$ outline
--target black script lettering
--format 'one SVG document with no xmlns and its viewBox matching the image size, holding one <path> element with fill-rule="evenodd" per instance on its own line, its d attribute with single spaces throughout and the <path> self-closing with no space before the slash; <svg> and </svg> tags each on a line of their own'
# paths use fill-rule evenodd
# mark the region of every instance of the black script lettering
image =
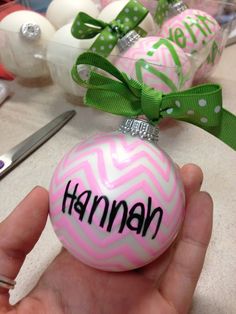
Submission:
<svg viewBox="0 0 236 314">
<path fill-rule="evenodd" d="M 91 224 L 92 224 L 94 214 L 99 205 L 100 205 L 101 201 L 104 201 L 104 205 L 103 214 L 100 223 L 100 227 L 104 227 L 104 226 L 108 212 L 109 206 L 109 201 L 107 197 L 105 196 L 100 196 L 102 197 L 95 196 L 94 199 L 93 203 L 88 220 L 88 223 Z"/>
<path fill-rule="evenodd" d="M 71 182 L 71 180 L 67 183 L 66 188 L 66 189 L 64 194 L 62 208 L 62 212 L 65 213 L 66 211 L 66 202 L 68 198 L 71 199 L 70 205 L 69 207 L 68 214 L 71 215 L 74 202 L 77 198 L 76 191 L 77 193 L 78 184 L 75 185 L 74 189 L 73 194 L 71 194 L 69 193 L 69 189 Z"/>
<path fill-rule="evenodd" d="M 74 209 L 79 215 L 79 220 L 83 220 L 86 209 L 92 193 L 90 192 L 92 191 L 84 191 L 78 196 L 76 201 L 74 205 Z M 80 201 L 84 195 L 86 198 L 84 202 Z"/>
<path fill-rule="evenodd" d="M 62 204 L 62 212 L 72 216 L 72 209 L 77 213 L 80 221 L 83 221 L 87 208 L 90 209 L 88 220 L 88 224 L 92 224 L 95 213 L 98 211 L 100 222 L 99 227 L 106 229 L 107 232 L 111 232 L 117 217 L 119 214 L 118 229 L 119 227 L 118 233 L 123 233 L 125 226 L 130 230 L 142 235 L 144 238 L 147 234 L 148 231 L 155 218 L 156 228 L 152 238 L 153 240 L 157 236 L 163 217 L 163 211 L 161 207 L 158 207 L 152 210 L 152 198 L 149 197 L 146 205 L 140 202 L 135 203 L 130 210 L 126 201 L 125 200 L 117 201 L 115 200 L 111 203 L 106 195 L 92 197 L 92 191 L 88 190 L 84 191 L 77 195 L 77 190 L 79 186 L 79 183 L 72 185 L 70 179 L 66 186 Z M 70 185 L 72 190 L 70 192 Z"/>
<path fill-rule="evenodd" d="M 154 234 L 152 237 L 152 239 L 155 239 L 159 230 L 162 221 L 163 213 L 163 209 L 160 207 L 155 208 L 152 212 L 152 200 L 150 196 L 148 199 L 148 211 L 147 216 L 145 220 L 144 226 L 142 234 L 143 237 L 146 236 L 146 235 L 151 223 L 153 220 L 156 214 L 160 214 L 159 215 L 157 223 L 157 226 Z"/>
<path fill-rule="evenodd" d="M 127 220 L 126 224 L 129 229 L 137 232 L 137 234 L 140 234 L 142 230 L 143 224 L 145 220 L 145 208 L 143 203 L 136 203 L 131 209 L 129 213 L 129 217 Z M 132 223 L 135 219 L 137 222 L 136 226 L 135 227 Z M 140 207 L 141 213 L 137 213 L 136 211 L 138 207 L 139 209 Z"/>
<path fill-rule="evenodd" d="M 128 214 L 128 206 L 126 202 L 127 201 L 122 201 L 118 202 L 115 200 L 114 202 L 113 200 L 111 211 L 109 218 L 108 226 L 107 227 L 107 231 L 110 232 L 111 232 L 114 221 L 118 213 L 120 208 L 123 207 L 123 215 L 122 220 L 120 226 L 119 233 L 122 233 L 126 224 L 126 222 Z"/>
</svg>

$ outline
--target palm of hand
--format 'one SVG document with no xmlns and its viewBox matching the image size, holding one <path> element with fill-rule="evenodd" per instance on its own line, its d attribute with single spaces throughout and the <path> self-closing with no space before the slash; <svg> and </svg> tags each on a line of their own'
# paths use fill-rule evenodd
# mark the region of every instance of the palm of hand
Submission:
<svg viewBox="0 0 236 314">
<path fill-rule="evenodd" d="M 158 290 L 158 280 L 162 273 L 156 274 L 151 280 L 152 272 L 150 266 L 138 271 L 119 273 L 115 273 L 99 271 L 86 266 L 79 262 L 66 251 L 63 251 L 53 262 L 43 276 L 34 291 L 19 305 L 17 313 L 22 314 L 41 313 L 50 314 L 54 313 L 59 314 L 63 313 L 94 314 L 120 314 L 125 313 L 129 314 L 176 313 L 174 307 L 168 303 Z M 169 254 L 165 254 L 165 258 L 161 258 L 162 269 L 168 260 Z M 158 268 L 157 263 L 154 268 Z"/>
<path fill-rule="evenodd" d="M 81 263 L 64 250 L 59 254 L 43 275 L 38 284 L 31 293 L 14 307 L 10 306 L 6 291 L 0 289 L 0 314 L 70 314 L 166 314 L 187 313 L 191 304 L 193 293 L 200 275 L 206 251 L 210 239 L 212 223 L 212 203 L 208 194 L 199 191 L 202 179 L 202 172 L 195 166 L 189 165 L 181 169 L 187 197 L 187 204 L 185 221 L 179 237 L 166 253 L 152 263 L 138 270 L 120 273 L 103 272 L 89 267 Z M 6 269 L 5 275 L 11 278 L 16 276 L 22 264 L 26 254 L 31 250 L 39 237 L 45 225 L 48 212 L 47 193 L 44 189 L 37 188 L 18 206 L 15 212 L 0 225 L 0 269 Z M 37 208 L 38 218 L 35 225 L 28 226 L 34 220 L 22 221 L 22 230 L 14 228 L 14 220 L 19 224 L 19 219 L 24 216 L 22 212 L 27 211 L 27 216 L 37 214 L 31 210 L 36 206 L 42 208 Z M 11 266 L 6 263 L 7 259 L 1 259 L 1 254 L 9 259 L 9 254 L 14 256 Z M 23 230 L 29 231 L 22 236 L 14 234 Z M 1 241 L 1 234 L 5 234 L 9 232 L 9 237 L 5 236 L 5 241 Z M 12 238 L 19 239 L 17 243 L 12 243 Z M 201 226 L 201 231 L 199 234 L 199 226 Z"/>
</svg>

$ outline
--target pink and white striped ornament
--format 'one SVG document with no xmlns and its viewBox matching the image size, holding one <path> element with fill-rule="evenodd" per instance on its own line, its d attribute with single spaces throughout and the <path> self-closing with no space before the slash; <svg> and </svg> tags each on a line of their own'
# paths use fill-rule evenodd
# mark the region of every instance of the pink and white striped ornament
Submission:
<svg viewBox="0 0 236 314">
<path fill-rule="evenodd" d="M 150 143 L 135 137 L 116 132 L 93 137 L 74 147 L 61 161 L 56 169 L 51 182 L 50 191 L 50 215 L 52 224 L 57 235 L 65 248 L 79 260 L 92 267 L 103 270 L 112 271 L 125 271 L 141 267 L 151 262 L 161 255 L 172 243 L 178 232 L 183 220 L 185 209 L 184 191 L 178 171 L 170 158 L 159 148 Z"/>
<path fill-rule="evenodd" d="M 153 36 L 149 37 L 141 38 L 131 47 L 115 60 L 115 66 L 121 71 L 125 72 L 133 78 L 165 93 L 168 93 L 189 88 L 192 84 L 193 74 L 191 64 L 187 55 L 174 43 L 167 39 Z"/>
</svg>

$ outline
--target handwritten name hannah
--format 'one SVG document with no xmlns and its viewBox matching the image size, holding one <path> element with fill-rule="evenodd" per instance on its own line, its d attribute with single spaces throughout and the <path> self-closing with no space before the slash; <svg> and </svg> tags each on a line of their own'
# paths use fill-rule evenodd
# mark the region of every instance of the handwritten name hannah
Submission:
<svg viewBox="0 0 236 314">
<path fill-rule="evenodd" d="M 91 194 L 93 192 L 89 190 L 81 191 L 78 190 L 80 184 L 76 184 L 71 192 L 70 190 L 71 180 L 67 183 L 63 199 L 62 208 L 63 213 L 71 216 L 74 212 L 78 215 L 78 220 L 85 221 L 85 212 L 89 211 L 86 219 L 88 224 L 92 225 L 94 214 L 98 211 L 101 218 L 99 224 L 99 226 L 107 232 L 111 232 L 116 218 L 118 214 L 121 215 L 119 229 L 118 233 L 122 233 L 125 227 L 132 231 L 145 237 L 151 225 L 151 224 L 156 227 L 151 239 L 155 239 L 159 231 L 163 216 L 163 209 L 159 207 L 152 209 L 152 197 L 147 197 L 147 203 L 137 202 L 130 209 L 128 203 L 124 200 L 110 200 L 107 196 L 103 195 L 100 196 Z M 100 215 L 101 210 L 103 215 Z"/>
</svg>

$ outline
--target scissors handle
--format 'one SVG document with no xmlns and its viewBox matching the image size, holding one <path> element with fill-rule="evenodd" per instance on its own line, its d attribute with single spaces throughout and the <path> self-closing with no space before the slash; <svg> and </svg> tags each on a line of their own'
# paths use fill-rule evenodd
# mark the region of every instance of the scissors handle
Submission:
<svg viewBox="0 0 236 314">
<path fill-rule="evenodd" d="M 12 161 L 10 157 L 6 154 L 5 154 L 1 156 L 0 157 L 0 180 L 2 176 L 6 173 L 8 169 L 10 170 L 12 166 Z"/>
</svg>

